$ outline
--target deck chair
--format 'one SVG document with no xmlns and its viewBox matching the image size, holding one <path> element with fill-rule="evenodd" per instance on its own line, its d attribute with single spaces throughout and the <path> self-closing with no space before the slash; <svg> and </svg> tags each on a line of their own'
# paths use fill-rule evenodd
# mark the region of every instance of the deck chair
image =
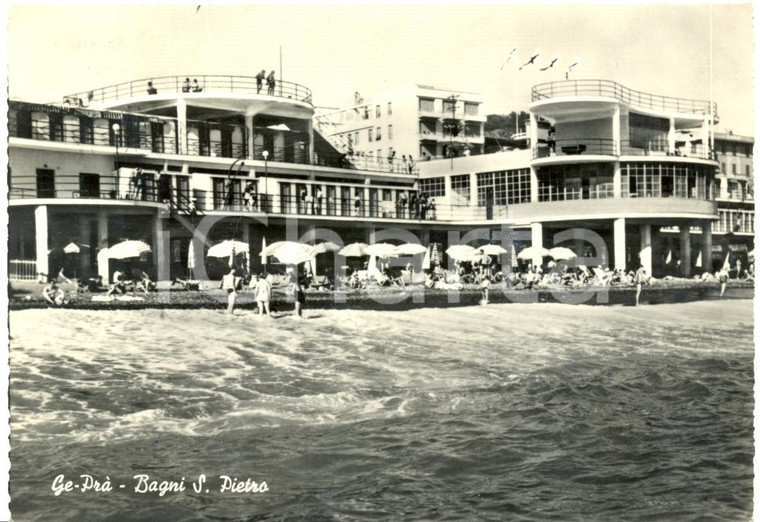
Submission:
<svg viewBox="0 0 760 522">
<path fill-rule="evenodd" d="M 311 288 L 322 289 L 329 288 L 330 284 L 330 280 L 329 280 L 328 276 L 324 275 L 320 276 L 314 275 L 311 282 Z"/>
</svg>

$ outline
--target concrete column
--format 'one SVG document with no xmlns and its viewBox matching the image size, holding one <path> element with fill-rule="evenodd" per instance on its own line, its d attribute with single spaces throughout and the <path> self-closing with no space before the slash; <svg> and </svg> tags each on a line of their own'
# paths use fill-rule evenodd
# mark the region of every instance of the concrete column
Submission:
<svg viewBox="0 0 760 522">
<path fill-rule="evenodd" d="M 702 143 L 704 148 L 705 152 L 703 156 L 704 157 L 709 159 L 710 143 L 709 129 L 710 129 L 709 121 L 709 117 L 706 117 L 703 121 L 701 132 Z"/>
<path fill-rule="evenodd" d="M 90 245 L 91 249 L 95 245 L 91 245 L 90 228 L 90 216 L 86 215 L 79 215 L 79 242 L 86 245 Z M 78 277 L 81 277 L 85 274 L 89 273 L 90 265 L 90 250 L 83 250 L 79 255 L 79 260 L 80 264 Z"/>
<path fill-rule="evenodd" d="M 376 229 L 374 225 L 372 225 L 367 228 L 367 244 L 374 244 L 376 240 L 375 238 L 376 236 Z"/>
<path fill-rule="evenodd" d="M 161 216 L 161 210 L 159 209 L 153 219 L 153 253 L 154 265 L 156 269 L 157 280 L 170 280 L 170 257 L 169 232 L 164 230 L 163 225 L 165 221 Z"/>
<path fill-rule="evenodd" d="M 613 154 L 618 155 L 621 153 L 621 129 L 620 106 L 617 104 L 613 110 L 612 119 L 612 128 L 613 148 L 614 146 Z"/>
<path fill-rule="evenodd" d="M 613 197 L 616 199 L 620 199 L 622 196 L 622 183 L 621 166 L 619 161 L 613 163 Z"/>
<path fill-rule="evenodd" d="M 533 247 L 542 248 L 543 246 L 543 230 L 542 223 L 531 223 L 531 242 Z M 537 265 L 540 267 L 543 263 L 543 258 L 540 256 L 533 258 L 532 263 L 533 265 Z"/>
<path fill-rule="evenodd" d="M 248 264 L 245 268 L 250 272 L 253 253 L 256 249 L 250 244 L 250 224 L 245 220 L 240 223 L 241 233 L 241 242 L 249 245 Z"/>
<path fill-rule="evenodd" d="M 106 211 L 103 209 L 99 209 L 97 215 L 97 248 L 99 252 L 102 252 L 109 247 L 108 240 L 108 217 Z M 109 283 L 109 266 L 107 256 L 101 255 L 99 253 L 96 258 L 98 275 L 102 278 L 105 283 Z"/>
<path fill-rule="evenodd" d="M 613 224 L 614 256 L 614 268 L 626 270 L 626 241 L 625 218 L 619 218 L 614 220 Z"/>
<path fill-rule="evenodd" d="M 313 122 L 310 118 L 307 122 L 307 130 L 309 138 L 309 148 L 308 152 L 309 156 L 308 161 L 309 164 L 314 164 L 314 147 L 313 126 Z"/>
<path fill-rule="evenodd" d="M 534 203 L 539 201 L 538 186 L 537 169 L 531 165 L 530 170 L 531 199 L 529 200 Z"/>
<path fill-rule="evenodd" d="M 428 228 L 422 228 L 419 232 L 419 236 L 420 244 L 425 245 L 429 245 L 430 241 L 430 232 Z"/>
<path fill-rule="evenodd" d="M 688 278 L 691 274 L 691 252 L 690 229 L 689 223 L 679 226 L 680 236 L 681 266 L 681 275 Z"/>
<path fill-rule="evenodd" d="M 530 113 L 530 132 L 529 137 L 531 150 L 535 152 L 535 151 L 538 146 L 538 132 L 537 119 L 534 113 Z"/>
<path fill-rule="evenodd" d="M 652 256 L 651 233 L 651 225 L 647 224 L 642 224 L 640 227 L 640 247 L 641 245 L 639 256 L 641 264 L 646 271 L 648 275 L 652 276 Z"/>
<path fill-rule="evenodd" d="M 254 149 L 254 138 L 253 119 L 253 115 L 246 112 L 245 119 L 246 131 L 247 135 L 248 151 L 247 157 L 253 159 L 257 159 Z"/>
<path fill-rule="evenodd" d="M 478 203 L 477 186 L 477 173 L 470 173 L 470 206 L 476 207 Z"/>
<path fill-rule="evenodd" d="M 185 99 L 178 99 L 176 107 L 179 139 L 180 151 L 181 154 L 188 154 L 187 127 L 187 104 Z"/>
<path fill-rule="evenodd" d="M 676 149 L 676 141 L 675 122 L 674 118 L 670 118 L 669 121 L 668 144 L 668 153 L 674 156 Z"/>
<path fill-rule="evenodd" d="M 701 267 L 700 268 L 701 272 L 712 272 L 712 221 L 708 220 L 704 220 L 702 226 L 702 247 L 701 251 L 702 257 Z"/>
<path fill-rule="evenodd" d="M 44 273 L 52 276 L 54 274 L 49 274 L 49 260 L 48 251 L 49 247 L 48 219 L 48 210 L 46 205 L 41 205 L 35 208 L 35 230 L 36 252 L 36 261 L 37 273 Z"/>
</svg>

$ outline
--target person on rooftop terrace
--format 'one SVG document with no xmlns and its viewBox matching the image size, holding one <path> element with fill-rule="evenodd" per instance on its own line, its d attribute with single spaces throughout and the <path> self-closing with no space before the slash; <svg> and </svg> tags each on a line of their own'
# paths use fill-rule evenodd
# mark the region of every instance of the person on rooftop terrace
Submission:
<svg viewBox="0 0 760 522">
<path fill-rule="evenodd" d="M 275 87 L 275 72 L 276 71 L 272 70 L 267 78 L 267 84 L 268 88 L 267 93 L 269 95 L 274 95 Z"/>
<path fill-rule="evenodd" d="M 153 87 L 153 85 L 152 81 L 149 81 L 147 85 L 147 92 L 149 95 L 153 95 L 157 94 L 157 89 Z"/>
<path fill-rule="evenodd" d="M 184 81 L 182 88 L 182 92 L 185 93 L 190 92 L 190 82 L 189 78 L 186 78 Z"/>
<path fill-rule="evenodd" d="M 256 76 L 257 90 L 257 94 L 260 93 L 264 79 L 266 78 L 266 74 L 264 69 L 262 69 Z"/>
</svg>

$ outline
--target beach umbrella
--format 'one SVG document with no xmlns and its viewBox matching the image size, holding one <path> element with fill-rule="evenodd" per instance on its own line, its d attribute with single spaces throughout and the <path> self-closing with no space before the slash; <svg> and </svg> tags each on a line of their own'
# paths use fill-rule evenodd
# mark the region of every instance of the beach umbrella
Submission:
<svg viewBox="0 0 760 522">
<path fill-rule="evenodd" d="M 515 247 L 514 244 L 511 244 L 511 256 L 510 254 L 511 260 L 511 264 L 512 268 L 518 268 L 519 265 Z"/>
<path fill-rule="evenodd" d="M 335 252 L 339 251 L 343 247 L 333 242 L 328 241 L 314 245 L 315 253 L 320 254 L 330 252 Z"/>
<path fill-rule="evenodd" d="M 754 249 L 748 253 L 748 257 L 753 257 L 753 259 L 755 255 L 754 250 Z"/>
<path fill-rule="evenodd" d="M 91 247 L 88 245 L 73 242 L 66 245 L 63 249 L 64 254 L 69 254 L 80 253 L 84 249 L 88 249 Z"/>
<path fill-rule="evenodd" d="M 364 243 L 353 243 L 346 246 L 339 251 L 339 254 L 345 257 L 360 257 L 368 255 L 365 251 L 368 245 Z"/>
<path fill-rule="evenodd" d="M 406 243 L 408 244 L 403 244 L 396 247 L 396 251 L 397 255 L 415 255 L 429 252 L 427 248 L 419 244 Z"/>
<path fill-rule="evenodd" d="M 431 264 L 434 264 L 439 265 L 441 262 L 441 255 L 438 248 L 438 244 L 433 242 L 432 247 L 430 254 L 430 260 Z"/>
<path fill-rule="evenodd" d="M 666 257 L 665 264 L 667 265 L 671 263 L 672 261 L 672 250 L 669 250 L 667 255 Z"/>
<path fill-rule="evenodd" d="M 549 250 L 551 257 L 556 260 L 567 260 L 576 258 L 577 254 L 570 249 L 565 247 L 555 247 Z"/>
<path fill-rule="evenodd" d="M 725 260 L 723 264 L 723 270 L 730 270 L 730 252 L 728 252 L 726 256 Z"/>
<path fill-rule="evenodd" d="M 702 266 L 702 252 L 700 251 L 698 255 L 697 259 L 695 263 L 695 267 L 701 268 Z"/>
<path fill-rule="evenodd" d="M 265 252 L 267 247 L 266 243 L 266 239 L 262 237 L 262 246 L 260 256 L 260 260 L 262 265 L 266 265 L 267 263 L 267 259 L 265 255 Z"/>
<path fill-rule="evenodd" d="M 271 254 L 281 262 L 281 263 L 289 265 L 295 265 L 312 260 L 316 255 L 317 253 L 314 247 L 307 245 L 294 242 L 282 242 L 282 244 Z"/>
<path fill-rule="evenodd" d="M 430 269 L 431 265 L 431 253 L 432 247 L 428 247 L 428 248 L 423 259 L 422 268 L 424 270 Z"/>
<path fill-rule="evenodd" d="M 481 254 L 478 250 L 471 246 L 467 245 L 453 245 L 446 250 L 446 254 L 456 261 L 467 261 L 471 260 L 474 256 L 480 256 Z"/>
<path fill-rule="evenodd" d="M 282 241 L 277 241 L 266 247 L 262 249 L 261 255 L 264 259 L 275 254 L 273 253 L 282 246 L 290 242 Z"/>
<path fill-rule="evenodd" d="M 221 258 L 226 257 L 230 257 L 237 254 L 249 252 L 249 245 L 243 242 L 232 240 L 225 240 L 211 247 L 208 251 L 207 256 Z"/>
<path fill-rule="evenodd" d="M 108 249 L 108 257 L 114 259 L 125 259 L 139 257 L 144 253 L 152 251 L 149 245 L 141 241 L 129 240 L 116 244 Z"/>
<path fill-rule="evenodd" d="M 523 249 L 518 255 L 518 259 L 524 260 L 550 256 L 551 254 L 549 250 L 542 247 L 533 246 Z"/>
<path fill-rule="evenodd" d="M 365 252 L 371 256 L 376 256 L 382 258 L 396 257 L 398 254 L 396 250 L 397 246 L 387 243 L 377 243 L 366 247 Z"/>
<path fill-rule="evenodd" d="M 188 254 L 187 267 L 189 270 L 190 275 L 195 267 L 195 252 L 194 243 L 191 237 L 188 249 Z"/>
<path fill-rule="evenodd" d="M 499 245 L 492 244 L 489 244 L 478 247 L 480 251 L 487 255 L 494 255 L 496 256 L 506 254 L 508 251 Z"/>
</svg>

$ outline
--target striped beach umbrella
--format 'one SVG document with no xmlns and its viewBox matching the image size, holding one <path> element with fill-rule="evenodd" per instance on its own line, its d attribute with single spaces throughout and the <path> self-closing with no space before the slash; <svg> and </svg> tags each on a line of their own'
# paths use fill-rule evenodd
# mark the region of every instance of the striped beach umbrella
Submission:
<svg viewBox="0 0 760 522">
<path fill-rule="evenodd" d="M 368 245 L 364 243 L 353 243 L 346 246 L 339 251 L 339 255 L 346 257 L 362 257 L 368 255 L 365 251 Z"/>
</svg>

